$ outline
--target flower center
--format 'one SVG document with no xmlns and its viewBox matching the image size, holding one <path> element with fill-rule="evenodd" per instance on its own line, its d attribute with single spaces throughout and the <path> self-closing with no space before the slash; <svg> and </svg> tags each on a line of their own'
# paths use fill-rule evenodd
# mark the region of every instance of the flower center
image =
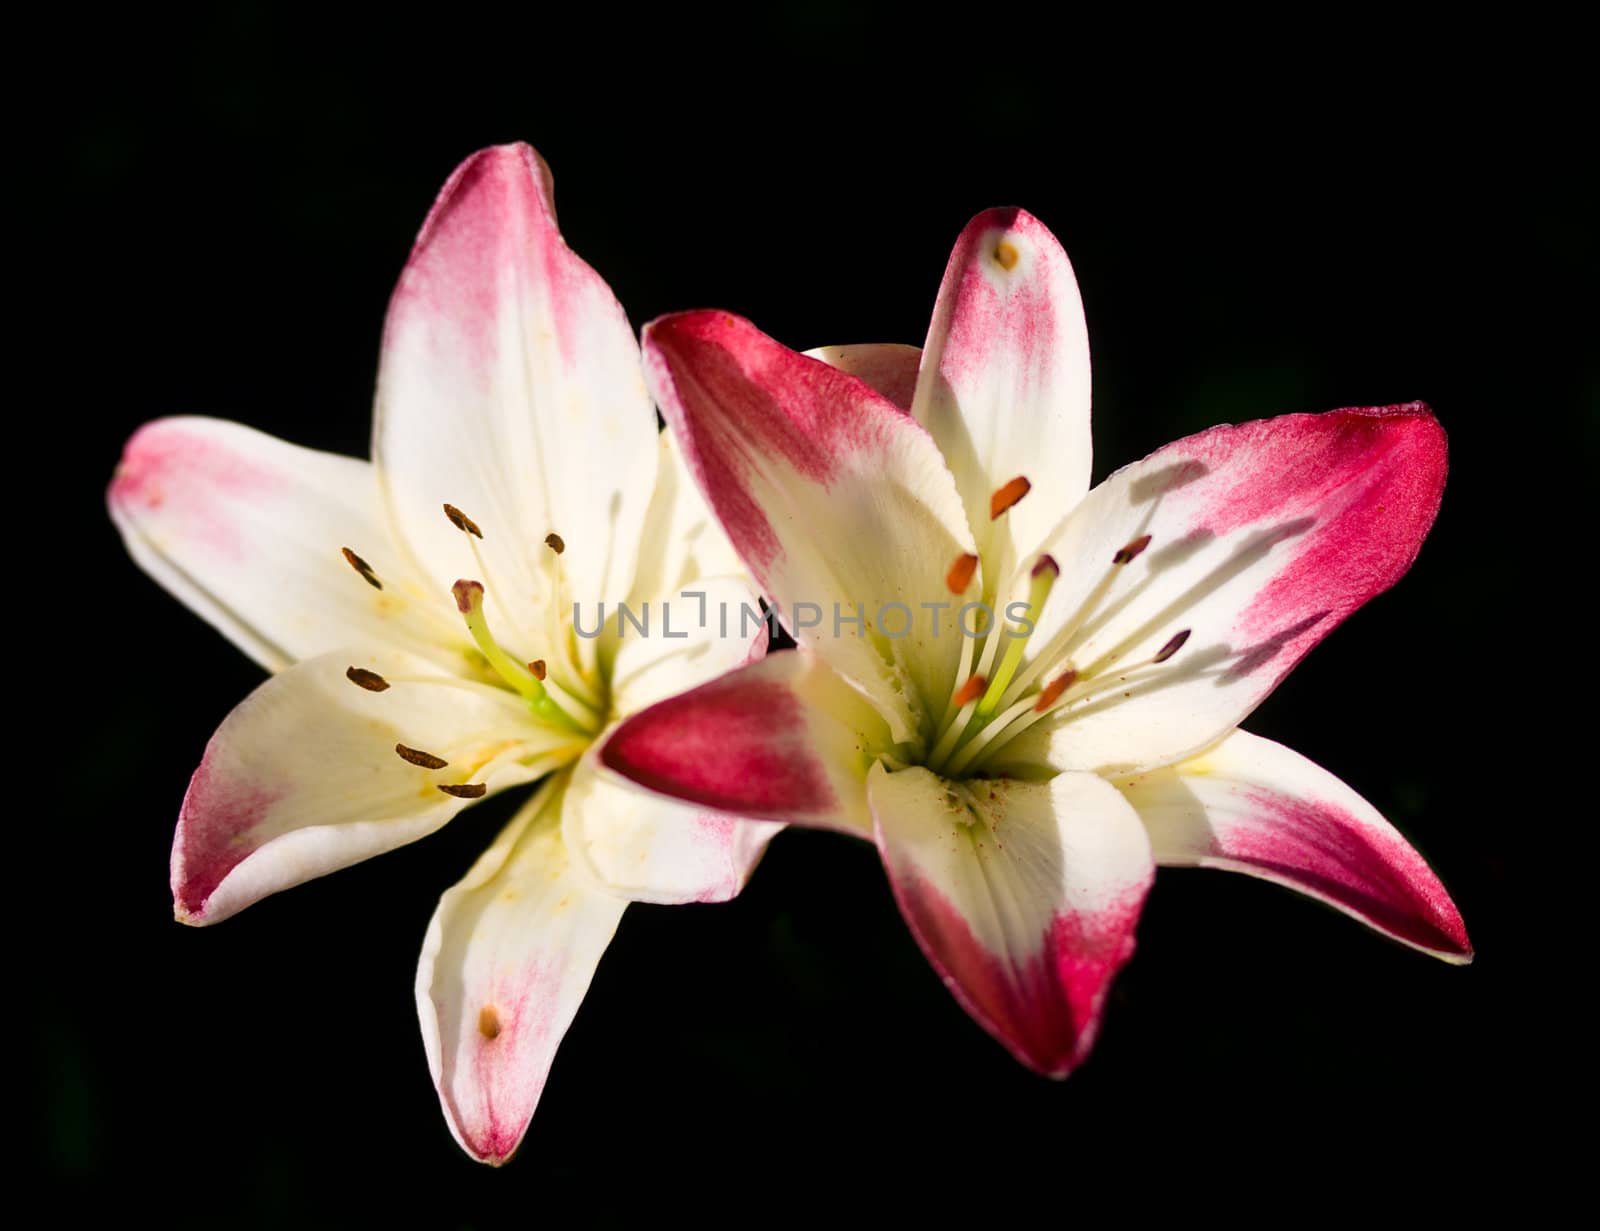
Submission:
<svg viewBox="0 0 1600 1231">
<path fill-rule="evenodd" d="M 1008 604 L 1005 623 L 996 620 L 976 638 L 965 638 L 955 683 L 923 765 L 948 778 L 979 776 L 996 754 L 1024 731 L 1049 716 L 1066 715 L 1092 697 L 1146 678 L 1180 650 L 1191 634 L 1187 628 L 1173 634 L 1156 653 L 1138 662 L 1126 661 L 1133 647 L 1125 641 L 1081 666 L 1074 662 L 1123 569 L 1147 549 L 1152 538 L 1146 533 L 1116 551 L 1108 569 L 1058 631 L 1028 657 L 1029 644 L 1061 571 L 1053 557 L 1042 554 L 1031 567 L 1027 601 Z M 1018 477 L 997 490 L 991 498 L 991 515 L 998 517 L 1028 493 L 1027 479 Z M 978 560 L 966 553 L 951 565 L 946 577 L 947 587 L 958 596 L 971 584 Z"/>
<path fill-rule="evenodd" d="M 478 678 L 387 676 L 353 665 L 346 673 L 351 682 L 370 692 L 385 692 L 395 683 L 423 683 L 470 688 L 504 688 L 517 694 L 527 706 L 537 737 L 503 741 L 492 759 L 510 757 L 527 764 L 549 761 L 551 769 L 570 759 L 603 727 L 606 704 L 599 665 L 582 652 L 593 644 L 576 637 L 564 614 L 569 608 L 565 572 L 559 561 L 567 546 L 559 533 L 548 533 L 534 563 L 533 573 L 542 586 L 535 612 L 528 612 L 536 638 L 515 617 L 504 600 L 498 604 L 518 646 L 541 646 L 547 656 L 526 661 L 510 650 L 491 628 L 485 602 L 492 576 L 478 544 L 485 536 L 478 524 L 460 509 L 445 503 L 444 516 L 464 535 L 482 580 L 459 579 L 450 590 L 476 651 L 466 651 Z M 434 774 L 452 765 L 447 756 L 397 743 L 395 754 L 418 768 Z M 340 549 L 346 560 L 365 583 L 382 591 L 384 581 L 362 557 L 348 547 Z M 479 798 L 488 790 L 483 783 L 434 782 L 440 791 L 461 798 Z M 481 773 L 488 765 L 477 755 L 475 772 Z"/>
</svg>

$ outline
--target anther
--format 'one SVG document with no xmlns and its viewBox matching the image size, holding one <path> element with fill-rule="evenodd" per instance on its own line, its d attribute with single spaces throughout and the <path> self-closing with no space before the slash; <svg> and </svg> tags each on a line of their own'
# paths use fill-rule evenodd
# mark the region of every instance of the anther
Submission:
<svg viewBox="0 0 1600 1231">
<path fill-rule="evenodd" d="M 1136 558 L 1150 545 L 1152 535 L 1146 534 L 1131 541 L 1117 552 L 1113 558 L 1113 564 L 1118 565 L 1126 565 Z"/>
<path fill-rule="evenodd" d="M 528 665 L 530 671 L 537 680 L 544 681 L 547 675 L 547 669 L 545 660 L 541 659 L 531 661 Z"/>
<path fill-rule="evenodd" d="M 447 761 L 432 754 L 397 743 L 395 747 L 396 753 L 404 760 L 413 765 L 430 770 L 436 770 L 444 768 L 448 765 Z"/>
<path fill-rule="evenodd" d="M 449 503 L 444 503 L 443 509 L 446 516 L 457 529 L 481 539 L 484 537 L 482 532 L 476 523 L 460 510 Z"/>
<path fill-rule="evenodd" d="M 984 676 L 979 674 L 974 674 L 958 689 L 954 696 L 953 703 L 955 707 L 959 708 L 969 703 L 981 695 L 987 686 L 988 682 Z"/>
<path fill-rule="evenodd" d="M 494 1006 L 486 1005 L 481 1008 L 478 1018 L 478 1030 L 487 1040 L 493 1040 L 498 1037 L 501 1032 L 501 1025 L 498 1013 Z"/>
<path fill-rule="evenodd" d="M 364 689 L 373 692 L 382 692 L 388 690 L 391 686 L 382 676 L 375 672 L 361 668 L 352 666 L 347 668 L 346 675 L 351 682 Z"/>
<path fill-rule="evenodd" d="M 484 783 L 469 784 L 439 784 L 438 789 L 442 792 L 457 798 L 468 799 L 475 799 L 483 797 L 488 789 Z"/>
<path fill-rule="evenodd" d="M 382 590 L 383 586 L 381 581 L 369 564 L 361 557 L 347 547 L 342 547 L 341 551 L 345 559 L 351 566 L 368 584 L 377 589 Z"/>
<path fill-rule="evenodd" d="M 1163 646 L 1152 659 L 1152 663 L 1157 664 L 1167 661 L 1184 645 L 1191 635 L 1192 630 L 1186 629 L 1176 634 L 1167 642 Z"/>
<path fill-rule="evenodd" d="M 1066 689 L 1076 681 L 1079 673 L 1074 669 L 1068 669 L 1050 683 L 1042 690 L 1034 707 L 1036 712 L 1042 712 L 1055 703 Z"/>
<path fill-rule="evenodd" d="M 1019 259 L 1019 254 L 1016 248 L 1009 240 L 1001 239 L 996 245 L 993 252 L 994 259 L 1002 268 L 1008 271 L 1015 267 Z"/>
<path fill-rule="evenodd" d="M 546 536 L 545 541 L 546 545 L 558 555 L 563 553 L 565 549 L 565 545 L 564 541 L 560 535 L 553 532 Z"/>
<path fill-rule="evenodd" d="M 947 588 L 954 594 L 960 595 L 965 592 L 971 582 L 979 561 L 978 556 L 970 553 L 964 553 L 955 559 L 947 572 L 946 581 Z"/>
<path fill-rule="evenodd" d="M 1017 476 L 994 491 L 991 496 L 990 507 L 991 520 L 996 519 L 1015 505 L 1027 495 L 1031 489 L 1031 482 L 1025 476 Z"/>
</svg>

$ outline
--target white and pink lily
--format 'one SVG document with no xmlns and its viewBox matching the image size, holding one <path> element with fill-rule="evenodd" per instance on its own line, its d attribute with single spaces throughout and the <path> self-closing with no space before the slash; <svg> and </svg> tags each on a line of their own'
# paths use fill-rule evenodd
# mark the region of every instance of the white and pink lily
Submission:
<svg viewBox="0 0 1600 1231">
<path fill-rule="evenodd" d="M 426 836 L 476 798 L 528 783 L 541 784 L 463 881 L 442 896 L 425 938 L 415 992 L 429 1063 L 452 1133 L 475 1158 L 498 1163 L 511 1156 L 528 1126 L 557 1048 L 628 902 L 722 901 L 740 891 L 775 827 L 742 825 L 617 786 L 598 771 L 593 747 L 618 718 L 762 655 L 766 640 L 691 619 L 701 604 L 754 602 L 739 564 L 657 425 L 631 327 L 605 282 L 560 239 L 547 167 L 525 144 L 480 151 L 453 173 L 424 225 L 392 299 L 384 331 L 371 462 L 305 450 L 232 423 L 191 417 L 153 422 L 131 437 L 108 494 L 111 513 L 137 563 L 274 674 L 227 717 L 207 748 L 182 805 L 171 862 L 176 917 L 190 924 L 216 923 L 270 894 Z M 657 607 L 654 637 L 604 615 L 624 601 L 636 615 Z M 659 623 L 668 598 L 676 629 Z"/>
<path fill-rule="evenodd" d="M 1302 656 L 1361 604 L 1394 583 L 1410 566 L 1437 511 L 1447 466 L 1444 433 L 1422 404 L 1298 415 L 1211 429 L 1168 446 L 1090 489 L 1090 364 L 1079 293 L 1065 252 L 1037 219 L 1013 208 L 982 213 L 962 232 L 946 271 L 925 347 L 847 347 L 803 357 L 726 312 L 666 316 L 645 330 L 646 376 L 713 510 L 800 645 L 632 716 L 603 745 L 603 762 L 637 784 L 707 807 L 847 832 L 875 842 L 913 936 L 963 1007 L 1028 1067 L 1064 1077 L 1092 1047 L 1110 982 L 1133 952 L 1136 925 L 1157 864 L 1224 867 L 1294 887 L 1409 945 L 1455 963 L 1471 959 L 1462 919 L 1438 879 L 1402 836 L 1351 788 L 1293 751 L 1237 728 Z"/>
</svg>

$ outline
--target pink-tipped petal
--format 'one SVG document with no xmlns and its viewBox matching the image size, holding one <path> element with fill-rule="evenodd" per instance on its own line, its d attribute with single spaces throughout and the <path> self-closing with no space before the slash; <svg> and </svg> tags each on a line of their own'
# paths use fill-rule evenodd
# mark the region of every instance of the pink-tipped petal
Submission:
<svg viewBox="0 0 1600 1231">
<path fill-rule="evenodd" d="M 624 720 L 600 748 L 601 764 L 637 785 L 694 805 L 754 818 L 841 829 L 863 836 L 870 831 L 863 788 L 873 749 L 889 747 L 888 729 L 867 703 L 816 656 L 802 649 L 775 655 L 652 706 Z"/>
<path fill-rule="evenodd" d="M 628 902 L 596 890 L 568 857 L 560 838 L 560 814 L 565 775 L 560 775 L 522 809 L 462 881 L 443 895 L 428 928 L 417 972 L 416 1001 L 428 1063 L 450 1129 L 463 1148 L 477 1160 L 499 1166 L 512 1156 L 525 1134 L 543 1090 L 558 1047 L 574 1017 Z"/>
<path fill-rule="evenodd" d="M 538 772 L 503 757 L 518 748 L 515 733 L 526 726 L 526 711 L 514 695 L 499 689 L 471 689 L 441 676 L 423 660 L 396 653 L 361 656 L 336 652 L 298 664 L 264 682 L 227 717 L 208 745 L 183 802 L 170 861 L 176 917 L 189 924 L 217 923 L 262 898 L 418 839 L 442 826 L 468 802 L 439 791 L 438 784 L 483 783 L 490 792 L 527 781 Z M 396 754 L 397 743 L 448 759 L 448 768 L 428 771 Z M 375 673 L 389 686 L 377 692 L 357 685 L 347 675 L 351 667 Z"/>
<path fill-rule="evenodd" d="M 841 371 L 857 377 L 900 409 L 910 411 L 915 393 L 921 356 L 920 347 L 897 343 L 869 343 L 820 347 L 804 352 L 808 357 L 815 358 Z"/>
<path fill-rule="evenodd" d="M 955 475 L 986 562 L 1004 554 L 992 549 L 995 535 L 1008 536 L 1013 561 L 1030 561 L 1045 536 L 1088 492 L 1091 463 L 1089 349 L 1082 304 L 1073 270 L 1060 244 L 1044 225 L 1022 209 L 1002 208 L 979 213 L 963 230 L 949 260 L 924 348 L 913 413 L 932 433 Z M 1030 479 L 1030 494 L 997 520 L 991 516 L 991 493 L 1019 476 Z"/>
<path fill-rule="evenodd" d="M 1137 815 L 1111 785 L 1090 774 L 1063 774 L 1044 784 L 1006 780 L 951 782 L 919 767 L 890 774 L 880 765 L 869 776 L 868 791 L 878 844 L 898 903 L 922 950 L 966 1011 L 1025 1065 L 1049 1076 L 1064 1077 L 1087 1056 L 1096 1035 L 1109 985 L 1134 951 L 1134 930 L 1153 876 L 1149 843 Z"/>
<path fill-rule="evenodd" d="M 465 161 L 447 182 L 425 223 L 392 298 L 383 338 L 373 450 L 398 527 L 421 567 L 441 589 L 469 571 L 473 558 L 461 532 L 441 512 L 446 502 L 463 511 L 484 533 L 478 545 L 495 586 L 489 598 L 517 621 L 550 600 L 532 549 L 555 532 L 567 546 L 560 562 L 571 598 L 584 604 L 621 602 L 632 580 L 643 519 L 657 465 L 655 415 L 642 381 L 636 341 L 624 313 L 601 277 L 566 246 L 557 228 L 549 170 L 530 147 L 518 144 L 485 149 Z"/>
<path fill-rule="evenodd" d="M 946 577 L 951 561 L 971 548 L 971 536 L 951 477 L 931 438 L 911 418 L 859 379 L 785 348 L 741 318 L 720 312 L 692 312 L 661 318 L 645 331 L 645 366 L 651 388 L 714 512 L 741 556 L 792 632 L 870 697 L 904 740 L 931 709 L 936 717 L 950 693 L 960 649 Z"/>
<path fill-rule="evenodd" d="M 1472 949 L 1460 913 L 1428 863 L 1370 803 L 1333 775 L 1294 751 L 1240 730 L 1195 759 L 1117 783 L 1148 828 L 1158 864 L 1211 867 L 1237 871 L 1289 887 L 1328 904 L 1407 945 L 1457 964 L 1471 961 Z"/>
<path fill-rule="evenodd" d="M 1036 767 L 1128 773 L 1170 763 L 1205 748 L 1239 723 L 1304 655 L 1355 609 L 1394 583 L 1410 567 L 1437 512 L 1446 472 L 1445 434 L 1426 406 L 1416 404 L 1290 416 L 1212 429 L 1169 445 L 1100 484 L 1045 546 L 1065 567 L 1029 644 L 1049 676 L 1068 666 L 1101 685 L 1062 707 L 990 763 L 997 769 Z"/>
<path fill-rule="evenodd" d="M 238 424 L 198 416 L 156 420 L 141 427 L 128 441 L 106 496 L 110 513 L 136 563 L 263 666 L 273 671 L 349 643 L 435 650 L 441 641 L 427 608 L 444 600 L 421 589 L 388 529 L 376 475 L 370 463 L 295 446 Z M 344 554 L 347 548 L 367 567 L 364 573 Z"/>
</svg>

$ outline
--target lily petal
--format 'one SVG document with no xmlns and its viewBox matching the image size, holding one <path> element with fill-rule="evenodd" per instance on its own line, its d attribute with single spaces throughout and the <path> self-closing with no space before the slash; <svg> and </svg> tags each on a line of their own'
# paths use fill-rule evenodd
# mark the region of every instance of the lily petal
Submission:
<svg viewBox="0 0 1600 1231">
<path fill-rule="evenodd" d="M 657 476 L 639 550 L 638 569 L 628 601 L 634 606 L 680 591 L 700 579 L 744 576 L 743 564 L 706 503 L 686 465 L 682 451 L 670 430 L 659 432 Z"/>
<path fill-rule="evenodd" d="M 863 837 L 871 832 L 863 785 L 876 751 L 891 746 L 888 728 L 864 698 L 806 648 L 777 654 L 663 701 L 624 720 L 599 749 L 602 764 L 636 784 L 692 804 L 748 817 L 844 830 Z"/>
<path fill-rule="evenodd" d="M 963 229 L 948 263 L 925 346 L 912 414 L 930 430 L 954 473 L 986 563 L 1001 558 L 993 534 L 1008 535 L 1012 561 L 1031 563 L 1043 538 L 1088 492 L 1092 457 L 1090 425 L 1090 360 L 1082 303 L 1072 267 L 1059 242 L 1043 224 L 1021 209 L 1005 208 L 982 212 Z M 996 490 L 1019 476 L 1030 479 L 1031 492 L 1001 518 L 992 517 L 990 499 Z"/>
<path fill-rule="evenodd" d="M 469 159 L 450 177 L 425 223 L 392 298 L 384 333 L 373 445 L 397 527 L 423 572 L 445 593 L 456 578 L 479 575 L 466 534 L 447 521 L 442 505 L 458 507 L 481 531 L 486 585 L 512 630 L 542 603 L 565 603 L 548 582 L 554 565 L 538 546 L 553 532 L 566 544 L 559 561 L 571 597 L 586 604 L 624 600 L 634 573 L 640 530 L 657 466 L 655 416 L 640 373 L 637 347 L 625 314 L 602 279 L 566 246 L 557 230 L 549 170 L 526 144 L 487 148 Z"/>
<path fill-rule="evenodd" d="M 440 784 L 482 783 L 490 793 L 531 779 L 546 771 L 535 758 L 554 750 L 518 741 L 528 726 L 526 710 L 511 693 L 444 677 L 422 659 L 397 653 L 364 656 L 336 653 L 308 660 L 268 679 L 232 711 L 210 741 L 183 801 L 170 863 L 176 916 L 185 923 L 216 923 L 266 896 L 416 840 L 446 824 L 468 802 L 440 791 Z M 400 758 L 397 743 L 446 760 L 449 767 L 430 771 Z M 350 667 L 376 672 L 390 686 L 379 693 L 357 686 L 346 676 Z"/>
<path fill-rule="evenodd" d="M 601 773 L 597 758 L 590 754 L 575 769 L 563 813 L 563 839 L 568 850 L 604 888 L 642 902 L 669 903 L 722 901 L 738 895 L 779 825 L 733 818 L 643 792 Z M 766 625 L 755 596 L 744 582 L 729 577 L 697 581 L 689 591 L 640 604 L 640 611 L 650 622 L 651 637 L 640 636 L 625 622 L 612 669 L 612 703 L 615 714 L 632 714 L 765 655 Z"/>
<path fill-rule="evenodd" d="M 443 895 L 428 928 L 417 970 L 416 1001 L 428 1063 L 450 1130 L 464 1149 L 479 1160 L 498 1165 L 508 1160 L 521 1142 L 542 1093 L 555 1053 L 574 1017 L 626 907 L 626 900 L 594 890 L 568 857 L 561 843 L 559 818 L 565 775 L 560 775 L 524 806 L 462 881 Z"/>
<path fill-rule="evenodd" d="M 297 661 L 349 644 L 398 646 L 424 652 L 463 639 L 444 617 L 445 591 L 432 596 L 420 587 L 403 554 L 394 548 L 374 470 L 366 461 L 301 448 L 236 423 L 200 417 L 177 417 L 146 423 L 129 440 L 107 494 L 109 511 L 131 556 L 143 569 L 263 666 L 276 672 Z M 366 575 L 342 553 L 354 552 Z"/>
<path fill-rule="evenodd" d="M 920 347 L 897 343 L 869 343 L 820 347 L 803 352 L 806 356 L 817 359 L 840 371 L 855 376 L 902 410 L 910 411 L 914 398 L 921 356 Z"/>
<path fill-rule="evenodd" d="M 1057 560 L 1083 563 L 1063 573 L 1029 642 L 1045 678 L 1068 666 L 1080 673 L 1067 702 L 991 762 L 994 767 L 1135 772 L 1196 754 L 1238 724 L 1303 656 L 1356 608 L 1394 583 L 1410 567 L 1437 512 L 1446 470 L 1445 435 L 1425 405 L 1413 404 L 1278 418 L 1211 429 L 1168 446 L 1102 482 L 1045 546 Z M 1151 665 L 1186 632 L 1170 660 Z"/>
<path fill-rule="evenodd" d="M 930 437 L 913 420 L 861 381 L 785 348 L 742 319 L 720 312 L 690 312 L 662 318 L 645 329 L 646 377 L 709 502 L 750 570 L 779 609 L 786 626 L 867 695 L 903 740 L 939 716 L 952 689 L 962 639 L 953 633 L 952 597 L 944 583 L 952 561 L 973 547 L 953 481 Z"/>
<path fill-rule="evenodd" d="M 679 591 L 656 595 L 635 604 L 628 617 L 617 616 L 608 621 L 607 634 L 615 637 L 610 681 L 612 713 L 624 717 L 765 656 L 769 630 L 758 599 L 746 581 L 736 577 L 701 578 Z M 633 621 L 640 620 L 647 631 L 641 632 Z"/>
<path fill-rule="evenodd" d="M 1064 1077 L 1086 1057 L 1095 1037 L 1110 982 L 1134 951 L 1134 929 L 1154 875 L 1149 842 L 1135 812 L 1110 784 L 1090 774 L 1061 774 L 1046 784 L 1005 780 L 952 782 L 919 767 L 889 774 L 880 764 L 869 775 L 868 790 L 877 840 L 897 901 L 921 948 L 965 1010 L 1023 1063 L 1047 1076 Z"/>
<path fill-rule="evenodd" d="M 563 840 L 569 853 L 605 890 L 632 900 L 662 904 L 727 901 L 738 895 L 748 881 L 772 837 L 784 827 L 781 823 L 747 820 L 644 792 L 607 775 L 594 756 L 587 756 L 575 767 L 563 810 Z"/>
<path fill-rule="evenodd" d="M 1116 783 L 1147 826 L 1158 864 L 1224 868 L 1281 884 L 1326 903 L 1405 944 L 1457 964 L 1471 961 L 1472 949 L 1459 911 L 1425 860 L 1373 806 L 1335 776 L 1287 747 L 1239 730 L 1196 759 Z"/>
</svg>

